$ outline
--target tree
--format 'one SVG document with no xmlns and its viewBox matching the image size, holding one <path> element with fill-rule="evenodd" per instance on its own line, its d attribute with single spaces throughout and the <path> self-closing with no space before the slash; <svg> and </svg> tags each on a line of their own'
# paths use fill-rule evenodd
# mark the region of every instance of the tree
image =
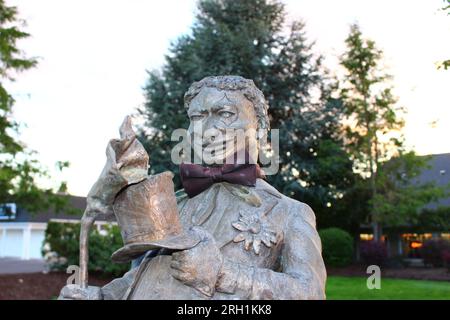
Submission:
<svg viewBox="0 0 450 320">
<path fill-rule="evenodd" d="M 17 42 L 30 36 L 20 29 L 21 22 L 18 18 L 17 8 L 7 6 L 4 1 L 0 0 L 0 205 L 9 202 L 14 202 L 33 212 L 39 209 L 53 206 L 57 211 L 65 207 L 66 201 L 63 197 L 54 195 L 55 190 L 51 189 L 44 190 L 38 187 L 36 183 L 37 179 L 50 176 L 33 157 L 35 152 L 27 149 L 17 138 L 19 125 L 13 118 L 12 114 L 14 103 L 14 98 L 7 90 L 5 86 L 7 82 L 14 81 L 18 74 L 33 67 L 37 64 L 36 59 L 25 57 L 18 47 Z M 57 165 L 60 170 L 68 166 L 68 162 L 59 162 Z M 65 183 L 61 183 L 57 191 L 64 192 L 66 188 Z"/>
<path fill-rule="evenodd" d="M 440 187 L 433 183 L 423 183 L 418 179 L 423 170 L 429 167 L 428 163 L 431 157 L 427 156 L 418 156 L 410 150 L 390 159 L 390 160 L 380 164 L 377 170 L 377 192 L 375 197 L 372 201 L 376 209 L 376 214 L 379 220 L 392 227 L 410 225 L 416 225 L 424 220 L 429 210 L 425 209 L 425 205 L 442 198 L 450 196 L 448 187 Z M 428 216 L 431 218 L 440 216 L 436 213 Z M 442 228 L 448 227 L 448 224 L 441 224 Z"/>
<path fill-rule="evenodd" d="M 444 4 L 444 8 L 443 6 L 442 9 L 443 11 L 447 11 L 447 15 L 450 15 L 450 0 L 443 0 Z M 448 60 L 442 61 L 441 66 L 440 64 L 439 68 L 442 67 L 446 70 L 449 68 L 450 68 L 450 59 Z"/>
<path fill-rule="evenodd" d="M 346 40 L 347 50 L 341 58 L 341 65 L 345 68 L 346 73 L 341 84 L 341 96 L 344 102 L 346 117 L 345 139 L 347 148 L 354 162 L 354 170 L 361 174 L 362 179 L 356 186 L 356 193 L 364 196 L 368 202 L 366 206 L 370 212 L 370 221 L 373 227 L 374 238 L 379 241 L 382 234 L 382 224 L 388 224 L 392 226 L 416 221 L 416 215 L 425 204 L 444 195 L 444 190 L 436 187 L 432 184 L 423 184 L 413 183 L 427 163 L 425 158 L 417 157 L 413 151 L 407 151 L 404 145 L 404 139 L 401 132 L 404 124 L 402 117 L 404 109 L 398 106 L 392 92 L 392 88 L 389 84 L 390 76 L 384 73 L 380 65 L 382 54 L 381 50 L 377 49 L 374 42 L 363 37 L 357 24 L 351 26 L 350 33 Z"/>
<path fill-rule="evenodd" d="M 183 105 L 183 95 L 191 83 L 209 75 L 235 74 L 254 80 L 255 84 L 263 91 L 270 105 L 269 114 L 272 128 L 280 128 L 280 170 L 278 174 L 269 177 L 270 182 L 285 194 L 310 204 L 319 216 L 326 217 L 352 180 L 352 164 L 342 146 L 342 141 L 338 134 L 342 115 L 342 103 L 332 97 L 333 83 L 322 67 L 322 57 L 314 55 L 304 33 L 304 25 L 298 21 L 286 26 L 284 5 L 278 1 L 256 0 L 203 0 L 198 2 L 198 13 L 190 34 L 180 37 L 172 46 L 161 71 L 151 71 L 145 89 L 146 104 L 140 111 L 146 121 L 140 132 L 141 139 L 150 155 L 151 173 L 167 170 L 177 172 L 178 168 L 170 162 L 170 150 L 173 145 L 169 143 L 172 130 L 179 128 L 187 128 L 188 120 Z"/>
</svg>

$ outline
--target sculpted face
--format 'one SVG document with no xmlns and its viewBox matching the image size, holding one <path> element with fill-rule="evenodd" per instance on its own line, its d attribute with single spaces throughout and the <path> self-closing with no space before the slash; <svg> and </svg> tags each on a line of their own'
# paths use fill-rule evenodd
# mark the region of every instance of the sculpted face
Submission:
<svg viewBox="0 0 450 320">
<path fill-rule="evenodd" d="M 195 156 L 202 159 L 204 163 L 211 164 L 223 164 L 228 159 L 234 155 L 237 151 L 242 150 L 252 143 L 256 143 L 257 118 L 253 104 L 239 91 L 222 91 L 215 88 L 204 87 L 195 98 L 191 101 L 188 111 L 188 116 L 190 120 L 189 132 L 193 141 L 193 148 Z"/>
</svg>

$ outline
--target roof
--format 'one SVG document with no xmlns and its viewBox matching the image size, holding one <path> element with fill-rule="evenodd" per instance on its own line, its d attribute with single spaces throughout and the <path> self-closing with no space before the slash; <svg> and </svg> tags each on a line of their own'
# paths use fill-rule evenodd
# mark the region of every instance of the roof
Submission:
<svg viewBox="0 0 450 320">
<path fill-rule="evenodd" d="M 16 218 L 10 222 L 47 222 L 52 219 L 76 220 L 80 220 L 81 217 L 86 207 L 86 197 L 68 196 L 68 206 L 72 208 L 77 209 L 75 214 L 69 214 L 62 212 L 57 213 L 50 209 L 41 212 L 31 213 L 20 207 L 17 210 Z"/>
<path fill-rule="evenodd" d="M 442 154 L 435 154 L 430 156 L 429 163 L 430 167 L 423 170 L 421 174 L 418 176 L 416 181 L 420 184 L 422 184 L 430 182 L 434 182 L 437 186 L 443 187 L 450 184 L 450 153 L 446 153 Z M 426 206 L 426 208 L 433 209 L 439 206 L 450 206 L 450 197 L 444 198 L 435 203 L 432 203 Z"/>
<path fill-rule="evenodd" d="M 18 206 L 16 214 L 14 219 L 8 220 L 1 220 L 0 223 L 17 222 L 23 222 L 46 223 L 53 219 L 64 220 L 68 220 L 79 221 L 83 214 L 86 207 L 86 197 L 82 197 L 69 195 L 68 198 L 68 207 L 71 209 L 75 209 L 72 214 L 65 212 L 55 212 L 52 208 L 41 212 L 31 213 L 24 209 Z M 99 221 L 112 220 L 110 219 L 105 219 L 102 215 L 96 219 Z"/>
</svg>

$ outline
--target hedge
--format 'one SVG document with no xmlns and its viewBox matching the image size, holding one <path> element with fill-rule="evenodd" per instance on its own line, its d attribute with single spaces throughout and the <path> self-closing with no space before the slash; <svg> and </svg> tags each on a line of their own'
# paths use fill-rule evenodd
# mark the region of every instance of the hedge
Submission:
<svg viewBox="0 0 450 320">
<path fill-rule="evenodd" d="M 47 226 L 42 252 L 52 270 L 66 270 L 67 266 L 72 265 L 79 265 L 79 245 L 80 223 L 71 223 L 49 222 Z M 123 243 L 118 226 L 106 224 L 102 228 L 101 233 L 95 228 L 91 231 L 89 239 L 89 262 L 88 267 L 90 272 L 100 272 L 105 275 L 120 276 L 130 269 L 130 265 L 113 263 L 110 258 L 112 253 L 123 246 Z"/>
<path fill-rule="evenodd" d="M 386 263 L 388 258 L 387 249 L 385 243 L 381 241 L 369 240 L 371 241 L 362 241 L 360 244 L 360 256 L 363 263 L 367 265 L 371 265 L 384 266 Z"/>
<path fill-rule="evenodd" d="M 431 239 L 426 241 L 425 241 L 420 251 L 426 265 L 431 265 L 434 267 L 441 267 L 445 266 L 450 267 L 450 241 L 443 239 Z"/>
<path fill-rule="evenodd" d="M 322 255 L 326 266 L 337 267 L 343 267 L 348 265 L 352 263 L 353 257 L 353 240 L 350 234 L 342 229 L 336 228 L 329 228 L 327 229 L 323 229 L 319 231 L 319 235 L 321 239 L 322 243 Z"/>
</svg>

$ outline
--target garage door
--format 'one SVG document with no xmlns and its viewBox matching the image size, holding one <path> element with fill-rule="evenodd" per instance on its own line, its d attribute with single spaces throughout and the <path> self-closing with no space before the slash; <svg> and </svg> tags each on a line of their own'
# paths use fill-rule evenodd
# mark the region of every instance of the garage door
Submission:
<svg viewBox="0 0 450 320">
<path fill-rule="evenodd" d="M 0 256 L 5 257 L 15 257 L 22 258 L 23 250 L 23 230 L 13 230 L 15 229 L 10 230 L 6 229 L 6 234 L 0 246 Z"/>
</svg>

